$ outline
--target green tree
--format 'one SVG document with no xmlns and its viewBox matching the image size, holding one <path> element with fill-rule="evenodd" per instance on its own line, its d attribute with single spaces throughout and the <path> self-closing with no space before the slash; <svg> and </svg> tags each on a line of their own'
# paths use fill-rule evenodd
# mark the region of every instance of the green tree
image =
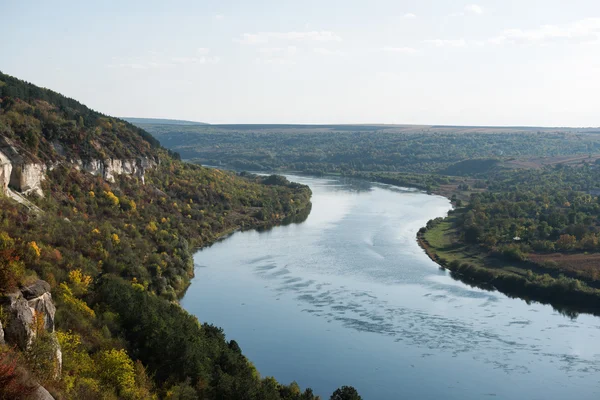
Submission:
<svg viewBox="0 0 600 400">
<path fill-rule="evenodd" d="M 331 395 L 330 400 L 362 400 L 362 398 L 354 387 L 350 386 L 343 386 L 339 388 Z"/>
</svg>

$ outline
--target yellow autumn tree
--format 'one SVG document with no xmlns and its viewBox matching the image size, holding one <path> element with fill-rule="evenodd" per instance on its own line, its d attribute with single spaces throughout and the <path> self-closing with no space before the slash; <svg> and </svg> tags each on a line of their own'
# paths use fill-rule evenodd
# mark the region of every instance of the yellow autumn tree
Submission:
<svg viewBox="0 0 600 400">
<path fill-rule="evenodd" d="M 71 288 L 65 283 L 61 283 L 60 286 L 62 296 L 61 296 L 64 303 L 69 306 L 75 311 L 80 312 L 91 318 L 95 318 L 95 312 L 83 300 L 76 298 Z"/>
<path fill-rule="evenodd" d="M 93 280 L 91 276 L 82 273 L 81 269 L 77 269 L 70 271 L 68 276 L 69 278 L 70 285 L 76 295 L 82 295 L 87 293 L 89 285 L 91 284 Z"/>
<path fill-rule="evenodd" d="M 112 349 L 99 352 L 96 358 L 96 365 L 100 373 L 101 380 L 106 384 L 116 388 L 119 395 L 126 398 L 135 398 L 135 373 L 134 364 L 124 349 L 119 350 Z"/>
<path fill-rule="evenodd" d="M 107 200 L 114 206 L 118 206 L 120 202 L 118 197 L 111 192 L 113 191 L 104 191 L 104 195 Z"/>
<path fill-rule="evenodd" d="M 32 241 L 28 243 L 28 250 L 29 254 L 35 258 L 39 258 L 41 254 L 41 250 L 40 248 L 35 241 Z"/>
</svg>

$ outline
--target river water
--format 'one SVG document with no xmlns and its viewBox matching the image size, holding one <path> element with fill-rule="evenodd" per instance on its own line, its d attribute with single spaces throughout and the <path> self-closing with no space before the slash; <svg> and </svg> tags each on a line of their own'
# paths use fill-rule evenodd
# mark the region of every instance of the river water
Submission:
<svg viewBox="0 0 600 400">
<path fill-rule="evenodd" d="M 430 219 L 445 215 L 451 207 L 447 199 L 411 190 L 345 179 L 287 176 L 291 180 L 308 184 L 313 192 L 313 210 L 305 222 L 276 228 L 264 232 L 250 231 L 237 233 L 195 254 L 196 275 L 181 305 L 201 320 L 223 327 L 229 339 L 235 339 L 263 376 L 273 376 L 284 384 L 296 380 L 302 388 L 310 387 L 325 399 L 340 385 L 355 386 L 364 399 L 600 399 L 600 318 L 586 315 L 571 319 L 544 305 L 509 298 L 501 293 L 472 288 L 452 278 L 427 257 L 416 241 L 416 231 Z"/>
</svg>

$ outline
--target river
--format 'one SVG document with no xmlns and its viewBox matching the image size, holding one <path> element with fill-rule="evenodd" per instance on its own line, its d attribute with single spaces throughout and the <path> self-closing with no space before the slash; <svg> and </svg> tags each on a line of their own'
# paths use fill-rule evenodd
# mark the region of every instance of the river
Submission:
<svg viewBox="0 0 600 400">
<path fill-rule="evenodd" d="M 346 179 L 287 176 L 291 180 L 308 184 L 313 192 L 313 207 L 307 221 L 260 232 L 255 231 L 239 232 L 195 254 L 196 276 L 182 302 L 182 306 L 201 320 L 222 327 L 230 340 L 234 339 L 263 376 L 273 376 L 284 384 L 296 380 L 302 388 L 309 387 L 326 400 L 336 387 L 354 385 L 365 400 L 395 399 L 600 399 L 600 318 L 584 314 L 572 320 L 548 306 L 510 298 L 500 293 L 473 288 L 453 279 L 428 258 L 416 242 L 416 231 L 430 219 L 445 215 L 451 207 L 447 199 L 412 190 Z"/>
</svg>

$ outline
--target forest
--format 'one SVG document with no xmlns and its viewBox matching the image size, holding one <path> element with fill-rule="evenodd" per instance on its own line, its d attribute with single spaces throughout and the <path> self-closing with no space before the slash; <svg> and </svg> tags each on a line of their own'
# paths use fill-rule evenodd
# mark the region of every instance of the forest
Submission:
<svg viewBox="0 0 600 400">
<path fill-rule="evenodd" d="M 163 148 L 150 134 L 120 119 L 99 114 L 76 101 L 0 73 L 0 137 L 22 156 L 19 162 L 42 163 L 48 166 L 42 185 L 43 196 L 30 195 L 28 199 L 36 208 L 16 203 L 10 196 L 0 195 L 0 298 L 9 299 L 11 294 L 41 279 L 48 283 L 56 310 L 54 332 L 46 331 L 42 312 L 33 323 L 34 339 L 24 349 L 9 343 L 0 346 L 0 399 L 26 399 L 41 383 L 55 399 L 270 399 L 309 400 L 317 398 L 309 388 L 302 390 L 296 383 L 282 384 L 271 378 L 261 376 L 234 340 L 228 340 L 221 328 L 201 323 L 177 304 L 194 273 L 192 252 L 235 230 L 261 228 L 304 220 L 310 210 L 311 189 L 278 176 L 239 175 L 181 162 L 177 154 Z M 157 161 L 153 168 L 146 169 L 143 183 L 139 176 L 117 175 L 113 182 L 84 171 L 72 160 L 130 158 L 147 157 Z M 0 322 L 7 328 L 8 304 L 3 301 L 0 311 Z M 62 367 L 57 365 L 55 340 L 61 345 Z"/>
</svg>

